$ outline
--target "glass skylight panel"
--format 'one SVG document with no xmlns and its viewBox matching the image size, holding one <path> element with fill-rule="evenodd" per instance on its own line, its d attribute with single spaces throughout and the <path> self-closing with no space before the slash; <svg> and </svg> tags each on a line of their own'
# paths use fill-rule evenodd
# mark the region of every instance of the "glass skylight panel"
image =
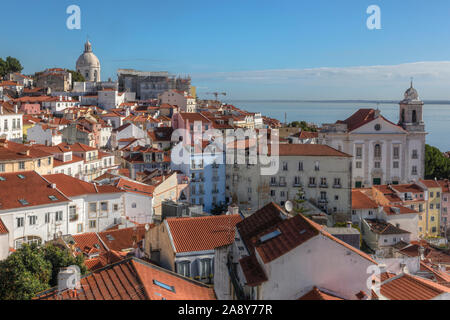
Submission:
<svg viewBox="0 0 450 320">
<path fill-rule="evenodd" d="M 29 204 L 28 201 L 27 201 L 24 199 L 19 199 L 19 202 L 23 205 L 28 205 Z"/>
<path fill-rule="evenodd" d="M 275 231 L 269 233 L 261 237 L 260 240 L 261 242 L 265 242 L 274 238 L 282 234 L 281 233 L 279 230 L 275 230 Z"/>
<path fill-rule="evenodd" d="M 157 281 L 158 280 L 153 280 L 153 283 L 158 286 L 167 290 L 172 291 L 170 292 L 175 292 L 175 288 L 172 286 L 170 286 L 161 282 Z"/>
</svg>

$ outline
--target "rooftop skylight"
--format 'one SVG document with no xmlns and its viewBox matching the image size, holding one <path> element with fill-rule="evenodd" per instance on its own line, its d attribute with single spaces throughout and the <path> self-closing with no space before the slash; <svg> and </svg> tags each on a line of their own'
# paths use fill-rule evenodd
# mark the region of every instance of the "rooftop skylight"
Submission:
<svg viewBox="0 0 450 320">
<path fill-rule="evenodd" d="M 28 201 L 27 201 L 24 199 L 19 199 L 19 202 L 23 205 L 29 205 Z"/>
<path fill-rule="evenodd" d="M 158 286 L 167 290 L 172 291 L 170 292 L 175 292 L 175 288 L 174 287 L 163 283 L 156 280 L 153 280 L 153 283 Z"/>
<path fill-rule="evenodd" d="M 282 234 L 281 233 L 279 230 L 275 230 L 275 231 L 269 233 L 265 235 L 260 238 L 260 241 L 263 243 L 272 239 Z"/>
</svg>

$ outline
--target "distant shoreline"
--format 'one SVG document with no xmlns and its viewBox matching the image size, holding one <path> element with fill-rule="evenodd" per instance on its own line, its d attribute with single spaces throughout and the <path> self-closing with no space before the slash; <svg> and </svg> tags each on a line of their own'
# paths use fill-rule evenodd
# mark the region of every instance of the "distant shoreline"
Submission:
<svg viewBox="0 0 450 320">
<path fill-rule="evenodd" d="M 244 103 L 247 102 L 282 103 L 369 103 L 378 104 L 376 103 L 383 104 L 397 104 L 401 101 L 397 100 L 255 100 L 250 99 L 246 100 L 224 100 L 224 102 Z M 435 104 L 450 105 L 450 100 L 423 100 L 424 104 Z"/>
</svg>

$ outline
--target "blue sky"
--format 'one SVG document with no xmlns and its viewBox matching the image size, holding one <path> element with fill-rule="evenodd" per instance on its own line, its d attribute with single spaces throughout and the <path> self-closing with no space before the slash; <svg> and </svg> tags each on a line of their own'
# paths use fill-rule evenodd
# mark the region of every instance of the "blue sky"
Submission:
<svg viewBox="0 0 450 320">
<path fill-rule="evenodd" d="M 326 1 L 322 0 L 294 1 L 238 0 L 146 1 L 67 1 L 63 0 L 45 1 L 24 0 L 20 2 L 12 1 L 2 3 L 2 12 L 20 13 L 2 16 L 3 31 L 0 56 L 12 55 L 20 59 L 28 74 L 50 67 L 73 68 L 88 35 L 102 64 L 102 78 L 115 77 L 117 68 L 132 68 L 149 71 L 168 71 L 175 74 L 191 74 L 200 94 L 207 91 L 226 91 L 231 99 L 399 99 L 408 85 L 410 77 L 414 77 L 416 86 L 424 99 L 450 99 L 450 18 L 450 0 L 423 1 L 419 0 L 372 1 L 358 0 Z M 71 3 L 81 7 L 81 30 L 67 30 L 66 25 L 66 9 Z M 381 9 L 382 30 L 368 30 L 366 26 L 367 6 L 377 4 Z"/>
</svg>

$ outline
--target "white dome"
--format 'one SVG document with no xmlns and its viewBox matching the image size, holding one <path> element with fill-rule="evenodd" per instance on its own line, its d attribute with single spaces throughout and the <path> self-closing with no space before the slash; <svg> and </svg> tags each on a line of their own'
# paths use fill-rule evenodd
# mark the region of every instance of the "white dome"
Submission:
<svg viewBox="0 0 450 320">
<path fill-rule="evenodd" d="M 88 40 L 85 45 L 85 50 L 83 54 L 78 58 L 77 63 L 76 62 L 77 69 L 82 68 L 89 67 L 93 67 L 97 68 L 100 67 L 100 61 L 92 51 L 92 47 L 90 42 Z"/>
<path fill-rule="evenodd" d="M 411 84 L 410 88 L 407 89 L 404 95 L 404 99 L 409 101 L 418 100 L 419 100 L 419 96 L 417 91 L 413 86 L 412 81 Z"/>
</svg>

